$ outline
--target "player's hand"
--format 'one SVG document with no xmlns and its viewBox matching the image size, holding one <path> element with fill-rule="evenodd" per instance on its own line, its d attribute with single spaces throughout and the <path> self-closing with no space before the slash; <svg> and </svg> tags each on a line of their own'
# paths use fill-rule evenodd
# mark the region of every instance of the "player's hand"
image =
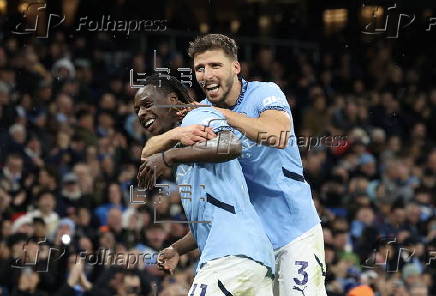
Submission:
<svg viewBox="0 0 436 296">
<path fill-rule="evenodd" d="M 169 272 L 172 274 L 177 265 L 179 261 L 180 257 L 179 253 L 172 247 L 168 247 L 161 251 L 158 256 L 157 260 L 158 268 L 165 271 Z"/>
<path fill-rule="evenodd" d="M 247 118 L 247 115 L 243 113 L 235 112 L 228 109 L 217 107 L 214 106 L 213 108 L 223 114 L 227 122 L 230 126 L 238 128 L 237 127 L 238 121 L 242 119 Z"/>
<path fill-rule="evenodd" d="M 186 146 L 190 146 L 198 142 L 204 142 L 211 139 L 215 138 L 216 134 L 213 132 L 212 128 L 197 124 L 193 124 L 195 125 L 191 125 L 183 127 L 178 127 L 172 130 L 174 134 L 173 136 L 175 140 L 181 143 Z"/>
<path fill-rule="evenodd" d="M 188 107 L 180 109 L 176 114 L 180 120 L 182 120 L 188 112 L 189 112 L 195 108 L 197 107 L 193 106 L 190 106 L 192 107 Z M 196 105 L 201 106 L 201 104 L 197 102 L 193 101 L 195 102 L 191 102 L 190 105 Z"/>
<path fill-rule="evenodd" d="M 222 113 L 227 120 L 228 120 L 231 115 L 231 113 L 235 113 L 233 111 L 226 109 L 218 107 L 213 106 L 213 108 Z"/>
<path fill-rule="evenodd" d="M 168 171 L 169 167 L 164 163 L 162 153 L 152 155 L 144 160 L 139 169 L 137 177 L 138 184 L 139 188 L 144 188 L 148 190 L 154 189 L 153 188 L 156 183 L 156 180 L 165 175 Z"/>
</svg>

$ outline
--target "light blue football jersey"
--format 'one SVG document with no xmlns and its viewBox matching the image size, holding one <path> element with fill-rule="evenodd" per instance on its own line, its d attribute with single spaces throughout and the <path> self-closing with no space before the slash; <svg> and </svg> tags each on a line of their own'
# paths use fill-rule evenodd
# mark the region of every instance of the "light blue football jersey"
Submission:
<svg viewBox="0 0 436 296">
<path fill-rule="evenodd" d="M 288 146 L 284 149 L 279 149 L 258 144 L 240 133 L 240 139 L 243 145 L 243 154 L 239 159 L 247 183 L 250 198 L 257 212 L 260 216 L 267 233 L 275 250 L 289 243 L 318 224 L 320 220 L 313 203 L 310 186 L 303 178 L 303 168 L 294 128 L 288 136 Z M 252 118 L 258 118 L 263 111 L 270 110 L 278 110 L 287 112 L 291 115 L 290 107 L 285 96 L 277 84 L 270 82 L 248 82 L 242 79 L 242 91 L 235 105 L 229 109 L 235 112 L 243 113 Z M 200 104 L 211 105 L 210 101 L 205 99 Z"/>
<path fill-rule="evenodd" d="M 225 162 L 219 163 L 195 163 L 178 165 L 176 172 L 176 180 L 182 199 L 182 205 L 188 220 L 190 229 L 201 252 L 199 267 L 211 260 L 231 255 L 247 257 L 268 267 L 274 273 L 274 258 L 272 245 L 266 234 L 261 221 L 250 201 L 246 184 L 239 161 L 236 159 Z M 221 113 L 210 107 L 201 107 L 189 112 L 182 121 L 182 126 L 197 124 L 209 126 L 216 132 L 224 130 L 232 130 Z"/>
</svg>

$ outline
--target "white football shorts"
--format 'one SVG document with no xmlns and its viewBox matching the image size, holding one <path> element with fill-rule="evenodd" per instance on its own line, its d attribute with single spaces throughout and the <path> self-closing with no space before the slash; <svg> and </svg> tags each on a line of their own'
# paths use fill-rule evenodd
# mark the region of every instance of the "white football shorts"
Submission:
<svg viewBox="0 0 436 296">
<path fill-rule="evenodd" d="M 325 281 L 326 268 L 325 259 L 323 232 L 320 224 L 314 227 L 290 243 L 280 248 L 275 250 L 276 266 L 276 274 L 274 282 L 274 296 L 326 296 Z"/>
<path fill-rule="evenodd" d="M 273 296 L 272 287 L 273 282 L 270 270 L 265 266 L 250 259 L 236 256 L 228 256 L 207 262 L 200 270 L 195 277 L 187 296 L 238 296 L 236 295 L 253 296 L 259 295 L 266 296 Z"/>
</svg>

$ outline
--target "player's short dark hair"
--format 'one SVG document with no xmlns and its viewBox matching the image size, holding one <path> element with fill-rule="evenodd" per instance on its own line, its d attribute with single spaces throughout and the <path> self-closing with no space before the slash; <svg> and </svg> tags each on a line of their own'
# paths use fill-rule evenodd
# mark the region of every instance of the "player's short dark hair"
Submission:
<svg viewBox="0 0 436 296">
<path fill-rule="evenodd" d="M 190 97 L 187 89 L 179 80 L 172 76 L 168 75 L 165 76 L 157 74 L 154 74 L 147 77 L 144 84 L 144 88 L 147 85 L 151 85 L 155 86 L 161 90 L 165 96 L 172 92 L 176 93 L 178 100 L 184 103 L 189 104 L 195 101 Z"/>
<path fill-rule="evenodd" d="M 228 37 L 222 34 L 206 34 L 208 35 L 199 36 L 193 41 L 189 43 L 188 54 L 192 59 L 197 54 L 202 53 L 208 50 L 221 49 L 223 50 L 225 55 L 235 60 L 238 60 L 237 54 L 238 48 L 236 43 L 234 39 Z"/>
</svg>

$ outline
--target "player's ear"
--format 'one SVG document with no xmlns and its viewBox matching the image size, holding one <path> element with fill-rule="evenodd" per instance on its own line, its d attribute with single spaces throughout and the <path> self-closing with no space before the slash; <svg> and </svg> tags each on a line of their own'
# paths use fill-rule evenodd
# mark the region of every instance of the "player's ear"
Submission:
<svg viewBox="0 0 436 296">
<path fill-rule="evenodd" d="M 176 93 L 174 92 L 172 92 L 167 95 L 167 98 L 170 104 L 175 105 L 180 105 L 181 103 L 178 99 L 178 97 Z"/>
<path fill-rule="evenodd" d="M 241 66 L 240 64 L 236 59 L 232 64 L 234 72 L 237 75 L 239 75 L 241 71 Z"/>
</svg>

